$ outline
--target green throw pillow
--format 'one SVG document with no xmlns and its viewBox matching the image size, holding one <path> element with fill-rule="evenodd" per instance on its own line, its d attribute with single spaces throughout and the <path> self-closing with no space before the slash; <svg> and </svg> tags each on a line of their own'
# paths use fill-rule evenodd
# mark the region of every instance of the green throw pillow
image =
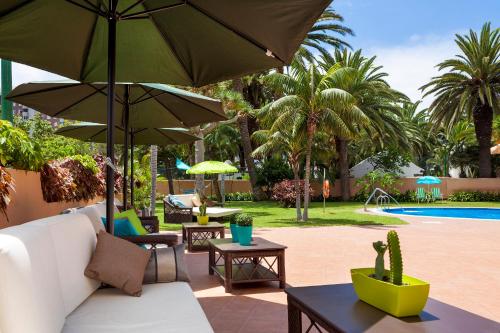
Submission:
<svg viewBox="0 0 500 333">
<path fill-rule="evenodd" d="M 115 219 L 126 218 L 127 218 L 139 235 L 145 235 L 149 232 L 143 227 L 141 222 L 135 211 L 136 210 L 131 209 L 129 210 L 118 213 L 117 212 L 114 216 Z"/>
</svg>

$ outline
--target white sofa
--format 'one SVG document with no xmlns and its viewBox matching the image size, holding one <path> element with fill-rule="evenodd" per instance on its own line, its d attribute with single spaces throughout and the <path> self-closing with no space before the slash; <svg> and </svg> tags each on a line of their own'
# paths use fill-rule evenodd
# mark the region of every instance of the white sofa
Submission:
<svg viewBox="0 0 500 333">
<path fill-rule="evenodd" d="M 115 288 L 99 289 L 100 284 L 96 281 L 86 278 L 83 274 L 94 250 L 96 242 L 95 230 L 89 218 L 83 214 L 76 213 L 55 216 L 0 230 L 0 333 L 19 333 L 90 332 L 94 333 L 115 332 L 214 332 L 188 284 L 181 282 L 145 285 L 141 297 L 127 296 Z"/>
<path fill-rule="evenodd" d="M 242 209 L 238 208 L 234 208 L 212 207 L 207 207 L 207 211 L 206 213 L 209 217 L 213 217 L 215 218 L 227 216 L 242 212 Z M 182 202 L 185 208 L 192 208 L 192 215 L 196 216 L 199 215 L 199 207 L 194 206 L 192 200 L 195 194 L 184 194 L 180 195 L 168 195 L 174 197 L 181 202 Z"/>
</svg>

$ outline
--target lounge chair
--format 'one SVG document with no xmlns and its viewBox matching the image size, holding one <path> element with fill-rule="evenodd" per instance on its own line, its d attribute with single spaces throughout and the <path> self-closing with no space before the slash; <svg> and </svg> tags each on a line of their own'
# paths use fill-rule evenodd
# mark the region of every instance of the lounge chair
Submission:
<svg viewBox="0 0 500 333">
<path fill-rule="evenodd" d="M 184 194 L 182 195 L 169 195 L 164 198 L 164 206 L 165 222 L 172 223 L 191 222 L 194 216 L 199 215 L 199 207 L 196 207 L 193 203 L 194 194 Z M 218 219 L 238 213 L 242 212 L 242 210 L 238 208 L 229 208 L 217 207 L 207 207 L 207 215 L 212 218 Z"/>
<path fill-rule="evenodd" d="M 434 187 L 432 190 L 431 195 L 432 193 L 432 199 L 435 200 L 440 200 L 442 201 L 444 199 L 442 193 L 440 192 L 440 188 Z"/>
<path fill-rule="evenodd" d="M 428 200 L 427 195 L 423 187 L 417 187 L 416 192 L 416 197 L 417 203 L 419 203 L 423 201 L 427 201 Z"/>
</svg>

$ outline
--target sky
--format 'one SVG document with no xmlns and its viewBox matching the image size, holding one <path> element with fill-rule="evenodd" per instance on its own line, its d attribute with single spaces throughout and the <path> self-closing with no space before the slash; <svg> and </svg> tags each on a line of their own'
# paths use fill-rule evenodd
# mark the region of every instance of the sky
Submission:
<svg viewBox="0 0 500 333">
<path fill-rule="evenodd" d="M 377 56 L 377 64 L 383 66 L 383 70 L 389 74 L 387 79 L 393 88 L 403 92 L 413 101 L 423 99 L 419 88 L 439 72 L 435 67 L 438 63 L 460 53 L 454 42 L 455 34 L 465 34 L 471 29 L 479 31 L 485 22 L 491 22 L 493 27 L 500 28 L 500 0 L 376 0 L 334 0 L 333 8 L 345 18 L 344 24 L 354 30 L 355 36 L 347 38 L 354 50 L 361 49 L 366 56 Z M 431 96 L 423 100 L 422 106 L 428 106 L 432 100 Z"/>
<path fill-rule="evenodd" d="M 435 67 L 438 63 L 459 53 L 454 42 L 454 35 L 467 33 L 471 29 L 479 31 L 484 22 L 490 21 L 494 27 L 500 27 L 500 0 L 345 0 L 334 0 L 333 8 L 345 18 L 344 24 L 354 30 L 355 36 L 346 38 L 355 50 L 362 49 L 366 56 L 377 56 L 377 64 L 382 65 L 389 75 L 387 79 L 392 87 L 404 93 L 414 101 L 422 98 L 419 88 L 438 73 Z M 19 64 L 13 64 L 13 86 L 30 81 L 60 79 L 59 76 Z M 427 97 L 421 106 L 428 106 L 432 98 Z"/>
</svg>

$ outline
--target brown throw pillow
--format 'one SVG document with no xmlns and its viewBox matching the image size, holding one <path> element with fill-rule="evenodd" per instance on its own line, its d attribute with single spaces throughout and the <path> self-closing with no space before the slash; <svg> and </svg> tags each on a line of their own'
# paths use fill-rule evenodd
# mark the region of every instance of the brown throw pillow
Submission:
<svg viewBox="0 0 500 333">
<path fill-rule="evenodd" d="M 142 292 L 142 282 L 146 266 L 151 256 L 151 252 L 125 240 L 113 236 L 102 230 L 97 234 L 97 243 L 95 251 L 84 273 L 88 277 L 120 289 L 126 293 L 133 296 L 140 296 Z"/>
<path fill-rule="evenodd" d="M 145 284 L 161 282 L 167 282 L 182 281 L 189 282 L 189 278 L 184 258 L 184 244 L 180 244 L 173 247 L 163 248 L 158 248 L 152 251 L 150 259 L 145 271 L 143 283 Z"/>
</svg>

